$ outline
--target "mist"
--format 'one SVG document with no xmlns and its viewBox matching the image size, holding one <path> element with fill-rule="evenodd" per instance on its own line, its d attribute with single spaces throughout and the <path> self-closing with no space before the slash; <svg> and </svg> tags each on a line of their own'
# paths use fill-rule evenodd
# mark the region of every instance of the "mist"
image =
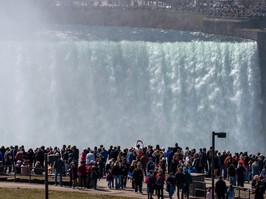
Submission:
<svg viewBox="0 0 266 199">
<path fill-rule="evenodd" d="M 4 1 L 0 14 L 1 21 L 0 34 L 0 72 L 1 76 L 0 125 L 3 145 L 23 144 L 29 146 L 73 144 L 82 147 L 104 144 L 120 145 L 124 147 L 131 146 L 140 139 L 149 144 L 174 145 L 177 141 L 181 146 L 200 147 L 207 147 L 211 145 L 211 131 L 224 131 L 228 133 L 228 138 L 216 144 L 218 149 L 229 149 L 233 151 L 249 150 L 254 152 L 261 151 L 262 139 L 260 139 L 262 129 L 260 103 L 260 73 L 257 46 L 256 42 L 219 37 L 196 33 L 138 28 L 80 26 L 76 25 L 58 25 L 52 21 L 42 1 Z"/>
</svg>

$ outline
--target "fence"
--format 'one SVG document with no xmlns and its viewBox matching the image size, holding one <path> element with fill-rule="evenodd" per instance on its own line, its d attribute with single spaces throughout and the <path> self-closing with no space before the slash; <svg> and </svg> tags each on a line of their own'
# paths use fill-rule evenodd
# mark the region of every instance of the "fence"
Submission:
<svg viewBox="0 0 266 199">
<path fill-rule="evenodd" d="M 255 190 L 252 188 L 243 187 L 237 186 L 233 186 L 235 193 L 235 198 L 238 199 L 253 199 L 255 198 L 254 193 Z M 205 190 L 210 189 L 211 191 L 212 187 L 210 186 L 205 188 L 207 189 Z M 216 196 L 215 197 L 216 199 Z"/>
<path fill-rule="evenodd" d="M 0 181 L 11 181 L 16 182 L 20 181 L 21 182 L 36 183 L 40 183 L 44 184 L 45 180 L 45 176 L 44 167 L 36 167 L 27 165 L 23 166 L 24 165 L 19 166 L 9 165 L 4 165 L 0 160 Z M 48 174 L 49 180 L 48 178 L 49 183 L 54 183 L 54 177 L 53 170 L 50 166 L 50 168 L 48 168 Z M 64 184 L 68 185 L 69 181 L 69 177 L 67 175 L 67 178 L 64 178 Z M 11 169 L 10 173 L 9 169 Z"/>
</svg>

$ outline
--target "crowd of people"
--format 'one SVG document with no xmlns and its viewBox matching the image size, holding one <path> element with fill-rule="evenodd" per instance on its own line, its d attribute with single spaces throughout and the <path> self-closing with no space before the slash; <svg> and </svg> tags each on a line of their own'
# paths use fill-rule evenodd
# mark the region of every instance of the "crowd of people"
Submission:
<svg viewBox="0 0 266 199">
<path fill-rule="evenodd" d="M 203 13 L 210 17 L 218 17 L 225 18 L 223 17 L 232 18 L 238 18 L 259 17 L 266 17 L 266 5 L 258 4 L 244 5 L 240 5 L 235 3 L 229 2 L 231 3 L 225 3 L 205 4 L 201 4 L 197 6 L 192 6 L 191 4 L 184 6 L 184 10 L 195 12 Z"/>
<path fill-rule="evenodd" d="M 143 1 L 135 0 L 77 0 L 69 1 L 55 1 L 57 6 L 72 6 L 78 8 L 103 7 L 112 7 L 130 8 L 153 9 L 165 9 L 186 12 L 193 12 L 202 13 L 208 16 L 223 17 L 239 18 L 244 17 L 266 17 L 266 4 L 253 2 L 248 4 L 240 4 L 234 1 L 221 1 L 211 2 L 207 3 L 203 1 L 185 0 L 141 0 Z"/>
<path fill-rule="evenodd" d="M 143 194 L 143 185 L 147 187 L 148 198 L 152 198 L 156 192 L 157 198 L 163 198 L 164 191 L 168 192 L 170 199 L 176 193 L 178 199 L 184 197 L 189 198 L 189 189 L 192 182 L 192 173 L 201 173 L 211 178 L 212 165 L 214 167 L 214 174 L 217 179 L 215 192 L 218 198 L 223 198 L 227 195 L 233 195 L 234 186 L 244 187 L 244 183 L 251 183 L 255 191 L 255 199 L 263 198 L 266 184 L 266 158 L 262 153 L 250 154 L 248 152 L 232 153 L 229 151 L 216 151 L 212 155 L 212 148 L 201 148 L 198 150 L 187 147 L 184 149 L 177 144 L 168 147 L 167 149 L 158 145 L 154 147 L 151 145 L 146 146 L 140 141 L 135 146 L 123 149 L 119 146 L 111 146 L 107 149 L 102 145 L 92 148 L 85 148 L 81 151 L 75 146 L 70 146 L 63 145 L 61 149 L 57 147 L 47 147 L 43 146 L 39 147 L 34 150 L 32 148 L 25 150 L 24 146 L 0 147 L 0 174 L 9 174 L 13 172 L 20 174 L 26 174 L 30 172 L 42 175 L 45 161 L 45 153 L 48 157 L 48 171 L 54 175 L 54 181 L 55 185 L 63 186 L 62 176 L 69 176 L 69 180 L 70 187 L 92 188 L 97 189 L 97 183 L 98 179 L 105 178 L 107 182 L 106 185 L 111 189 L 123 189 L 128 186 L 138 193 Z M 229 181 L 230 187 L 225 186 L 224 179 Z M 214 157 L 214 165 L 211 164 Z"/>
</svg>

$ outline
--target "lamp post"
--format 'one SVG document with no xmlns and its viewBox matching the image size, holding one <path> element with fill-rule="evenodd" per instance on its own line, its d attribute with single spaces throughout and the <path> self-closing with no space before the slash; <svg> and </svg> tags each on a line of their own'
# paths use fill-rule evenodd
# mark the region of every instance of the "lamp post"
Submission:
<svg viewBox="0 0 266 199">
<path fill-rule="evenodd" d="M 214 199 L 214 164 L 215 148 L 215 136 L 217 136 L 219 138 L 226 138 L 226 133 L 224 132 L 217 132 L 217 133 L 213 131 L 212 134 L 212 162 L 211 169 L 212 173 L 211 171 L 212 175 L 212 199 Z"/>
<path fill-rule="evenodd" d="M 48 161 L 47 157 L 47 153 L 45 153 L 45 169 L 44 167 L 45 171 L 45 199 L 49 199 L 49 195 L 48 192 L 49 194 L 48 189 L 48 164 L 47 159 Z"/>
</svg>

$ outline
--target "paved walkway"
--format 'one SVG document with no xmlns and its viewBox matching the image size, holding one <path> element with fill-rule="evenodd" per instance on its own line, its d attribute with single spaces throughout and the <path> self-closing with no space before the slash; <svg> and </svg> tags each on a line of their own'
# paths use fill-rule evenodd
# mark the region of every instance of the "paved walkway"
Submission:
<svg viewBox="0 0 266 199">
<path fill-rule="evenodd" d="M 49 185 L 48 188 L 50 190 L 64 191 L 79 192 L 94 194 L 109 195 L 118 196 L 122 196 L 134 198 L 138 198 L 142 199 L 143 198 L 147 198 L 146 189 L 147 188 L 142 189 L 144 194 L 141 194 L 135 193 L 133 189 L 127 188 L 126 188 L 122 190 L 115 190 L 107 188 L 107 183 L 105 179 L 101 179 L 98 183 L 98 188 L 97 190 L 91 189 L 86 189 L 78 188 L 74 189 L 67 186 L 61 186 L 63 187 L 53 185 Z M 45 185 L 44 184 L 26 183 L 16 182 L 4 181 L 0 181 L 0 187 L 5 188 L 30 188 L 45 189 Z M 146 187 L 146 184 L 144 184 L 144 187 Z"/>
<path fill-rule="evenodd" d="M 77 192 L 81 192 L 91 194 L 111 195 L 116 196 L 122 196 L 141 199 L 143 198 L 147 198 L 146 189 L 146 185 L 147 184 L 143 183 L 143 194 L 135 193 L 133 189 L 131 188 L 126 188 L 122 190 L 118 190 L 110 189 L 107 186 L 107 182 L 104 178 L 99 181 L 98 182 L 98 188 L 97 190 L 91 189 L 84 189 L 78 188 L 74 189 L 69 187 L 70 186 L 61 186 L 63 187 L 51 185 L 49 183 L 49 190 L 66 191 Z M 13 182 L 9 180 L 10 181 L 0 181 L 0 187 L 7 188 L 30 188 L 45 189 L 45 188 L 44 184 L 28 183 L 17 182 Z M 205 178 L 205 182 L 207 187 L 211 187 L 211 178 Z M 169 198 L 166 191 L 164 191 L 165 198 Z M 250 188 L 250 184 L 245 184 L 245 188 Z M 131 185 L 129 181 L 128 183 L 129 187 Z M 228 181 L 226 181 L 228 186 Z"/>
</svg>

